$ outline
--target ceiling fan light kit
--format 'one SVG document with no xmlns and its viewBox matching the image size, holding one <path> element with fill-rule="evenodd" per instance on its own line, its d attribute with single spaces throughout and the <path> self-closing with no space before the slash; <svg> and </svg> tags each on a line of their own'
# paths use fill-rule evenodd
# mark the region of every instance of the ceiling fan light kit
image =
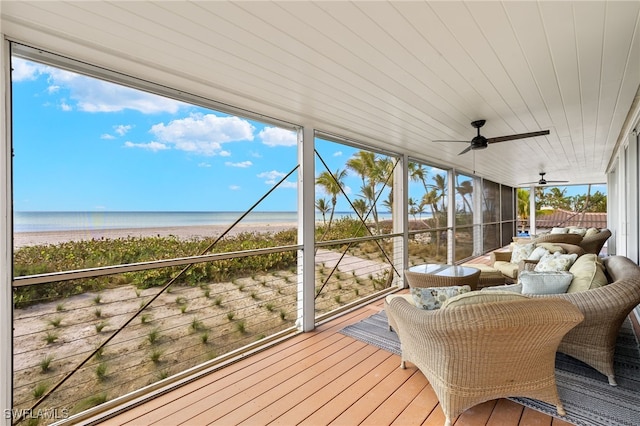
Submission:
<svg viewBox="0 0 640 426">
<path fill-rule="evenodd" d="M 488 144 L 508 141 L 513 140 L 546 135 L 550 134 L 550 130 L 546 130 L 526 133 L 509 135 L 492 138 L 486 138 L 480 134 L 480 128 L 484 126 L 487 120 L 476 120 L 471 122 L 471 126 L 477 129 L 477 135 L 470 141 L 470 145 L 458 154 L 461 155 L 471 150 L 484 149 L 488 147 Z M 433 142 L 460 142 L 469 143 L 468 141 L 437 140 Z"/>
</svg>

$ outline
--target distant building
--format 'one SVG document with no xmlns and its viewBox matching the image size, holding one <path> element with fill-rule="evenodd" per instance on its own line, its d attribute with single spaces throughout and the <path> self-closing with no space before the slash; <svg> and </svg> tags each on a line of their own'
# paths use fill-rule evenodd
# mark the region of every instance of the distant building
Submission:
<svg viewBox="0 0 640 426">
<path fill-rule="evenodd" d="M 556 209 L 553 213 L 536 216 L 536 229 L 549 229 L 555 227 L 563 227 L 574 226 L 588 228 L 607 228 L 607 212 L 585 212 L 587 213 L 569 211 L 560 209 Z"/>
</svg>

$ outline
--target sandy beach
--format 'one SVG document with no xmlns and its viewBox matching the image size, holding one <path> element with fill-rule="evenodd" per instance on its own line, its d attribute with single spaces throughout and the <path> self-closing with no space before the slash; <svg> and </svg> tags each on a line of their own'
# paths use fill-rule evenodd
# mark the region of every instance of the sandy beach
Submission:
<svg viewBox="0 0 640 426">
<path fill-rule="evenodd" d="M 169 227 L 114 229 L 105 229 L 58 231 L 18 232 L 14 234 L 14 248 L 37 245 L 58 244 L 64 242 L 97 239 L 114 239 L 131 237 L 174 236 L 181 239 L 204 238 L 218 237 L 228 229 L 229 225 L 209 225 L 207 226 L 191 226 Z M 245 232 L 263 232 L 276 233 L 280 231 L 297 227 L 297 223 L 279 223 L 275 224 L 263 223 L 251 223 L 249 224 L 238 224 L 225 235 L 230 236 Z"/>
</svg>

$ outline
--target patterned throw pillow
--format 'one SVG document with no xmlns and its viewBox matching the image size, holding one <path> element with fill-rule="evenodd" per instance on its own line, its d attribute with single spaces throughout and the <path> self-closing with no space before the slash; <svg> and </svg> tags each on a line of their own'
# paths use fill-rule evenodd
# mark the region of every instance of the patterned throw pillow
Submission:
<svg viewBox="0 0 640 426">
<path fill-rule="evenodd" d="M 526 271 L 522 271 L 519 276 L 519 280 L 522 285 L 522 294 L 560 294 L 566 292 L 573 278 L 573 274 L 567 271 L 536 272 Z"/>
<path fill-rule="evenodd" d="M 566 271 L 569 269 L 576 260 L 578 256 L 577 254 L 561 254 L 557 252 L 553 254 L 544 255 L 535 266 L 534 271 L 539 272 Z"/>
<path fill-rule="evenodd" d="M 535 249 L 535 243 L 530 243 L 528 244 L 515 244 L 513 245 L 510 263 L 517 264 L 521 261 L 527 259 Z"/>
<path fill-rule="evenodd" d="M 444 302 L 450 298 L 471 291 L 470 285 L 464 285 L 462 286 L 436 287 L 411 287 L 410 292 L 417 307 L 427 310 L 432 310 L 439 309 Z"/>
</svg>

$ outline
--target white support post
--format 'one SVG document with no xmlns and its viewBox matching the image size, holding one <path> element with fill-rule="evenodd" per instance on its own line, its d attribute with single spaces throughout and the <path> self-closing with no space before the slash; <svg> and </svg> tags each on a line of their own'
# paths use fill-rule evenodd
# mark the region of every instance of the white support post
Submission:
<svg viewBox="0 0 640 426">
<path fill-rule="evenodd" d="M 447 193 L 448 197 L 447 204 L 447 226 L 448 228 L 446 233 L 447 237 L 447 263 L 452 265 L 455 261 L 455 236 L 456 230 L 455 217 L 456 213 L 455 209 L 456 205 L 455 198 L 455 169 L 448 170 L 447 187 Z"/>
<path fill-rule="evenodd" d="M 392 214 L 393 222 L 393 233 L 402 233 L 402 237 L 393 237 L 394 244 L 393 261 L 397 271 L 402 276 L 398 277 L 394 277 L 394 283 L 400 287 L 405 287 L 403 270 L 404 271 L 408 265 L 408 172 L 408 158 L 406 154 L 400 159 L 398 166 L 395 169 L 393 179 L 393 210 Z M 390 273 L 395 274 L 392 267 Z"/>
<path fill-rule="evenodd" d="M 483 219 L 482 200 L 483 182 L 481 178 L 474 176 L 473 179 L 473 191 L 471 195 L 472 199 L 473 213 L 473 256 L 480 256 L 484 251 L 484 240 Z"/>
<path fill-rule="evenodd" d="M 536 225 L 536 219 L 535 196 L 535 186 L 531 185 L 529 191 L 530 191 L 529 204 L 530 209 L 529 220 L 529 235 L 534 236 L 537 234 Z"/>
<path fill-rule="evenodd" d="M 314 130 L 308 126 L 298 131 L 298 163 L 300 167 L 298 175 L 298 241 L 303 247 L 298 256 L 298 314 L 297 325 L 299 329 L 305 332 L 315 329 L 315 177 Z"/>
<path fill-rule="evenodd" d="M 12 338 L 12 244 L 12 212 L 11 177 L 12 173 L 11 118 L 11 87 L 10 50 L 9 43 L 4 39 L 4 35 L 0 34 L 2 41 L 0 45 L 0 90 L 3 101 L 3 112 L 0 119 L 0 137 L 2 141 L 2 147 L 0 151 L 0 236 L 0 368 L 0 405 L 2 409 L 2 425 L 11 425 L 12 393 L 12 351 L 13 347 Z"/>
</svg>

